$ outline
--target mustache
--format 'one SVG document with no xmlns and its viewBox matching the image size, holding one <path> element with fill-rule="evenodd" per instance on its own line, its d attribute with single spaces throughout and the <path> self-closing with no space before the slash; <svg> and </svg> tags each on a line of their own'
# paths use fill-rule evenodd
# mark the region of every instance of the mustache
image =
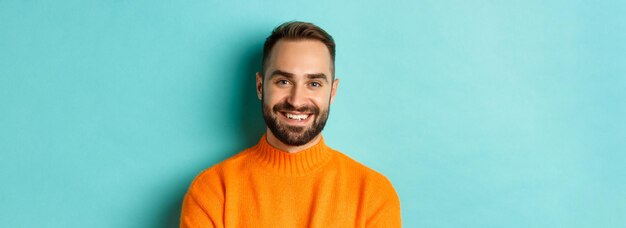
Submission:
<svg viewBox="0 0 626 228">
<path fill-rule="evenodd" d="M 275 105 L 272 109 L 275 112 L 284 112 L 289 111 L 302 112 L 311 113 L 315 115 L 318 115 L 320 111 L 318 107 L 314 106 L 304 106 L 296 108 L 296 107 L 286 102 L 282 102 Z"/>
</svg>

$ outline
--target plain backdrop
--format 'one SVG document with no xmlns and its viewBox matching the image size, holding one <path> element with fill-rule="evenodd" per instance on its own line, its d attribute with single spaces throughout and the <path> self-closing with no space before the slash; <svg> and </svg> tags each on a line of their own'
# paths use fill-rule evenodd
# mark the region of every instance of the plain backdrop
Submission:
<svg viewBox="0 0 626 228">
<path fill-rule="evenodd" d="M 254 73 L 259 69 L 263 40 L 276 25 L 289 20 L 311 21 L 331 32 L 337 43 L 336 75 L 341 81 L 324 135 L 328 145 L 389 177 L 400 196 L 404 227 L 626 227 L 626 24 L 626 4 L 622 1 L 187 1 L 71 0 L 64 1 L 0 0 L 0 227 L 177 227 L 182 198 L 194 175 L 256 143 L 265 129 L 254 87 Z"/>
</svg>

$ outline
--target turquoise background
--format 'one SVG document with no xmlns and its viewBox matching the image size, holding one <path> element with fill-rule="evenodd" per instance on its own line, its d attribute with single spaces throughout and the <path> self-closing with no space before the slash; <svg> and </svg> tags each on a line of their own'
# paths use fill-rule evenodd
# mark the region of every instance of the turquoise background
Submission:
<svg viewBox="0 0 626 228">
<path fill-rule="evenodd" d="M 256 143 L 265 127 L 254 91 L 254 73 L 259 68 L 262 43 L 273 27 L 287 20 L 312 21 L 329 31 L 337 41 L 336 73 L 341 82 L 324 135 L 329 145 L 388 176 L 401 198 L 404 227 L 626 227 L 626 4 L 622 1 L 156 1 L 22 1 L 0 0 L 0 227 L 177 227 L 182 198 L 192 178 L 204 169 Z"/>
</svg>

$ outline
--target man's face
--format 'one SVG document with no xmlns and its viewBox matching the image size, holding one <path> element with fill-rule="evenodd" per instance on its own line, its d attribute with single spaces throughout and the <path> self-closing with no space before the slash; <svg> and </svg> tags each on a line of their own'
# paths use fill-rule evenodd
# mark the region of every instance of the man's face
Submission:
<svg viewBox="0 0 626 228">
<path fill-rule="evenodd" d="M 280 40 L 274 46 L 267 61 L 267 66 L 263 76 L 257 74 L 257 93 L 262 102 L 263 115 L 267 125 L 274 136 L 287 145 L 298 146 L 306 144 L 318 135 L 323 129 L 327 119 L 330 105 L 334 99 L 338 80 L 333 81 L 331 72 L 332 62 L 330 54 L 326 46 L 321 42 L 314 40 L 302 40 L 296 41 Z"/>
</svg>

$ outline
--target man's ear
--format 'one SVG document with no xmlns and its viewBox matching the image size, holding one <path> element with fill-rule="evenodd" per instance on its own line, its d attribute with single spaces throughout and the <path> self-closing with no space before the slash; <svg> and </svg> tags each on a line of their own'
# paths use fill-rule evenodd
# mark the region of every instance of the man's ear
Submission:
<svg viewBox="0 0 626 228">
<path fill-rule="evenodd" d="M 256 90 L 258 99 L 261 100 L 263 95 L 263 79 L 262 75 L 258 72 L 256 74 Z"/>
<path fill-rule="evenodd" d="M 331 90 L 331 96 L 330 103 L 332 104 L 334 100 L 336 93 L 339 82 L 339 79 L 335 79 L 333 82 Z"/>
</svg>

